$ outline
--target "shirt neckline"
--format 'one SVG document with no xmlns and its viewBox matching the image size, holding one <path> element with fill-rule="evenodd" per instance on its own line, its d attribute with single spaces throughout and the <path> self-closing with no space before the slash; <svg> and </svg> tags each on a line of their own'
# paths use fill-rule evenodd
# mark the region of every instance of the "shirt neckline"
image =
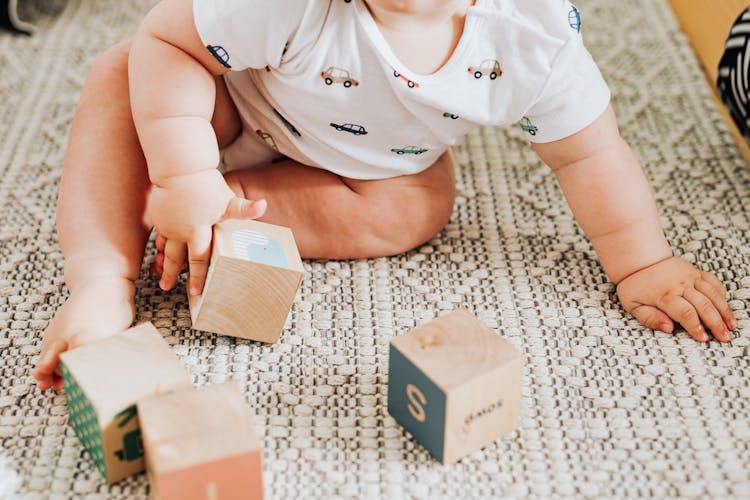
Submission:
<svg viewBox="0 0 750 500">
<path fill-rule="evenodd" d="M 474 4 L 468 7 L 461 36 L 449 59 L 435 72 L 428 74 L 422 74 L 416 73 L 406 66 L 396 55 L 380 30 L 363 0 L 354 0 L 354 4 L 357 18 L 376 49 L 392 68 L 399 73 L 412 77 L 415 81 L 422 82 L 440 78 L 442 74 L 450 72 L 455 65 L 461 61 L 461 57 L 469 45 L 474 34 L 477 30 L 476 26 L 480 19 L 477 9 L 483 4 L 485 0 L 475 0 Z"/>
</svg>

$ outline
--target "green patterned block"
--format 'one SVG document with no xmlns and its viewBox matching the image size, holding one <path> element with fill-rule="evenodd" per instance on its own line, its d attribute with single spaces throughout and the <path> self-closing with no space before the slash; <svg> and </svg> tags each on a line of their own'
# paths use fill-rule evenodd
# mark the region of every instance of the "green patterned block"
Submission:
<svg viewBox="0 0 750 500">
<path fill-rule="evenodd" d="M 64 382 L 68 400 L 70 423 L 102 475 L 109 484 L 142 471 L 145 467 L 141 434 L 136 404 L 139 399 L 166 391 L 190 386 L 190 378 L 181 363 L 153 325 L 145 323 L 113 336 L 98 340 L 60 354 Z"/>
<path fill-rule="evenodd" d="M 69 412 L 69 421 L 79 439 L 86 449 L 102 475 L 106 479 L 107 475 L 101 429 L 95 409 L 83 392 L 80 386 L 65 364 L 61 362 L 65 391 L 67 396 Z"/>
<path fill-rule="evenodd" d="M 120 461 L 132 462 L 143 457 L 144 453 L 140 427 L 138 427 L 122 434 L 122 448 L 116 451 L 115 454 Z M 133 405 L 115 415 L 115 419 L 117 422 L 117 428 L 120 429 L 127 426 L 135 418 L 137 423 L 137 407 Z"/>
</svg>

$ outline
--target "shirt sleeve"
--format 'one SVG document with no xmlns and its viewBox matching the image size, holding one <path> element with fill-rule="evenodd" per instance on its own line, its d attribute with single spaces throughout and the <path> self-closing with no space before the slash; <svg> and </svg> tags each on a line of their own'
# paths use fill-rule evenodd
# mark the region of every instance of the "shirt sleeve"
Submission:
<svg viewBox="0 0 750 500">
<path fill-rule="evenodd" d="M 576 8 L 566 2 L 569 7 L 568 16 L 561 19 L 570 33 L 568 39 L 554 58 L 548 78 L 542 89 L 519 123 L 531 142 L 545 143 L 565 138 L 583 129 L 597 119 L 608 107 L 611 95 L 609 89 L 596 64 L 582 42 L 580 34 L 580 14 Z"/>
<path fill-rule="evenodd" d="M 308 4 L 307 0 L 193 0 L 193 11 L 196 28 L 201 39 L 208 50 L 222 65 L 233 70 L 241 70 L 249 68 L 278 67 L 287 46 L 298 30 L 306 11 Z"/>
</svg>

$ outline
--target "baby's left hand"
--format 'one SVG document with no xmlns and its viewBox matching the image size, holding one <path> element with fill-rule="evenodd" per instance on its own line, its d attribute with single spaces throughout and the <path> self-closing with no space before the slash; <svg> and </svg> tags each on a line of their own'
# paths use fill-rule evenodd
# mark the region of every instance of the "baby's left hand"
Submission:
<svg viewBox="0 0 750 500">
<path fill-rule="evenodd" d="M 731 330 L 737 329 L 737 323 L 726 299 L 726 289 L 715 275 L 698 269 L 688 262 L 678 257 L 671 257 L 636 272 L 622 280 L 617 287 L 617 294 L 624 308 L 644 325 L 650 328 L 670 333 L 674 331 L 674 322 L 680 323 L 693 338 L 701 343 L 710 339 L 703 325 L 709 329 L 717 340 L 724 342 L 732 340 Z"/>
</svg>

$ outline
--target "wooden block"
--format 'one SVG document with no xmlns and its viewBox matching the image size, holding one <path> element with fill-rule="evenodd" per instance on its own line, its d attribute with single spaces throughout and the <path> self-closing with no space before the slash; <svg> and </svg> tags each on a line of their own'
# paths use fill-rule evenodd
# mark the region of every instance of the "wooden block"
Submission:
<svg viewBox="0 0 750 500">
<path fill-rule="evenodd" d="M 261 444 L 254 431 L 251 415 L 244 396 L 235 381 L 143 399 L 138 404 L 152 497 L 161 500 L 250 500 L 263 498 Z"/>
<path fill-rule="evenodd" d="M 143 450 L 141 442 L 141 433 L 135 404 L 141 398 L 166 391 L 190 387 L 191 379 L 176 356 L 152 324 L 143 323 L 120 334 L 84 345 L 61 355 L 61 366 L 68 403 L 70 423 L 102 475 L 110 484 L 144 469 Z"/>
<path fill-rule="evenodd" d="M 465 309 L 459 309 L 394 339 L 390 342 L 388 412 L 405 428 L 438 460 L 444 464 L 452 462 L 515 430 L 518 424 L 522 376 L 524 362 L 521 354 L 507 342 Z"/>
<path fill-rule="evenodd" d="M 194 329 L 271 343 L 278 341 L 304 274 L 302 263 L 290 229 L 250 220 L 228 220 L 214 226 L 211 263 L 202 296 L 188 296 Z"/>
</svg>

